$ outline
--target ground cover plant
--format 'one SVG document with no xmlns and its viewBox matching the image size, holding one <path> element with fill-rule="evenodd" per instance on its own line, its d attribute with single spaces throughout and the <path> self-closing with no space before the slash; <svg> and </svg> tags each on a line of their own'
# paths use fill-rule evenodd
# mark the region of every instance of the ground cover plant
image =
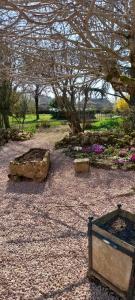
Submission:
<svg viewBox="0 0 135 300">
<path fill-rule="evenodd" d="M 117 130 L 113 131 L 87 131 L 76 136 L 68 136 L 63 139 L 56 144 L 56 148 L 63 148 L 65 154 L 73 158 L 89 158 L 92 165 L 99 167 L 108 168 L 114 169 L 119 168 L 126 170 L 135 170 L 135 132 L 132 132 L 128 135 L 121 131 L 121 133 Z"/>
<path fill-rule="evenodd" d="M 94 144 L 91 146 L 80 147 L 78 146 L 74 147 L 70 146 L 66 149 L 64 151 L 65 154 L 75 159 L 76 158 L 89 158 L 92 165 L 105 168 L 115 169 L 119 168 L 125 170 L 135 170 L 135 147 L 120 148 L 118 145 L 114 147 L 112 146 L 106 146 L 98 144 Z"/>
</svg>

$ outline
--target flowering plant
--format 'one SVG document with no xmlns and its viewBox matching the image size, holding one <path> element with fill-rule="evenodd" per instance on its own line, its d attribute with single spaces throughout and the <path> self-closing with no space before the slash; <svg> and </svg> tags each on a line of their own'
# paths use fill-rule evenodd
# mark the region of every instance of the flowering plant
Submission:
<svg viewBox="0 0 135 300">
<path fill-rule="evenodd" d="M 82 152 L 89 153 L 91 152 L 91 146 L 85 146 L 87 147 L 82 147 Z"/>
<path fill-rule="evenodd" d="M 131 158 L 129 159 L 133 162 L 135 162 L 135 154 L 132 154 Z"/>
<path fill-rule="evenodd" d="M 100 154 L 104 152 L 105 148 L 103 145 L 97 144 L 93 144 L 91 148 L 91 151 L 97 154 Z"/>
<path fill-rule="evenodd" d="M 122 164 L 121 165 L 129 161 L 129 158 L 128 157 L 124 158 L 126 157 L 123 158 L 114 156 L 113 159 L 114 159 L 114 163 L 118 164 Z"/>
<path fill-rule="evenodd" d="M 135 152 L 135 147 L 131 147 L 130 150 L 131 152 Z"/>
<path fill-rule="evenodd" d="M 119 156 L 121 157 L 123 157 L 127 156 L 128 152 L 128 149 L 123 149 L 125 148 L 121 149 L 119 152 Z"/>
<path fill-rule="evenodd" d="M 79 146 L 75 146 L 74 149 L 76 151 L 81 151 L 82 149 L 83 148 Z"/>
<path fill-rule="evenodd" d="M 123 164 L 127 161 L 126 160 L 122 158 L 118 158 L 116 161 L 117 164 Z"/>
</svg>

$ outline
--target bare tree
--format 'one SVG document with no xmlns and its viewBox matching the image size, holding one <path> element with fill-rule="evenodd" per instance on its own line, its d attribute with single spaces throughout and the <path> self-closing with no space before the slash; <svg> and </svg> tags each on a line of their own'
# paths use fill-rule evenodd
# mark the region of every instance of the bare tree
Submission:
<svg viewBox="0 0 135 300">
<path fill-rule="evenodd" d="M 58 106 L 61 110 L 65 112 L 66 117 L 69 122 L 69 125 L 73 134 L 76 134 L 82 131 L 80 119 L 76 108 L 76 90 L 74 84 L 73 86 L 73 81 L 71 84 L 71 79 L 69 80 L 67 79 L 62 81 L 57 83 L 58 84 L 53 84 L 53 89 Z"/>
<path fill-rule="evenodd" d="M 26 55 L 33 68 L 33 82 L 37 80 L 33 67 L 41 71 L 44 65 L 48 70 L 51 66 L 53 56 L 58 57 L 60 53 L 68 55 L 74 55 L 74 59 L 72 63 L 68 60 L 59 59 L 55 59 L 55 64 L 57 71 L 47 76 L 48 72 L 46 72 L 46 76 L 41 75 L 37 82 L 43 82 L 45 76 L 48 83 L 52 83 L 71 78 L 75 75 L 76 72 L 70 75 L 63 72 L 63 67 L 69 70 L 73 70 L 77 71 L 81 74 L 89 75 L 98 78 L 103 79 L 112 84 L 113 88 L 118 92 L 120 96 L 126 98 L 125 93 L 130 94 L 130 106 L 134 108 L 135 104 L 135 28 L 134 23 L 135 17 L 135 4 L 134 0 L 93 0 L 85 1 L 77 0 L 73 1 L 65 0 L 51 1 L 49 0 L 45 2 L 41 0 L 35 3 L 32 1 L 27 1 L 17 0 L 19 1 L 12 0 L 8 1 L 2 0 L 1 7 L 2 22 L 1 27 L 1 36 L 6 32 L 9 41 L 12 37 L 14 46 L 18 55 Z M 26 72 L 20 72 L 23 78 L 27 78 Z"/>
<path fill-rule="evenodd" d="M 42 93 L 45 87 L 43 86 L 38 85 L 40 84 L 35 84 L 32 91 L 33 96 L 34 94 L 35 106 L 36 119 L 38 122 L 39 118 L 39 97 Z"/>
</svg>

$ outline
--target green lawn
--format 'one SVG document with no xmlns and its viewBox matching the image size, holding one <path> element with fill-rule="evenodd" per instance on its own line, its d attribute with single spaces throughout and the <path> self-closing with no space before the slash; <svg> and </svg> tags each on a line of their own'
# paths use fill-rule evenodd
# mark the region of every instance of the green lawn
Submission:
<svg viewBox="0 0 135 300">
<path fill-rule="evenodd" d="M 25 131 L 29 131 L 34 133 L 38 127 L 43 126 L 44 128 L 48 126 L 45 125 L 56 126 L 58 126 L 64 123 L 60 120 L 53 119 L 53 116 L 50 114 L 40 114 L 40 117 L 38 121 L 37 122 L 36 118 L 34 114 L 27 114 L 26 117 L 23 128 Z M 22 128 L 21 124 L 19 125 L 18 121 L 14 118 L 16 117 L 10 117 L 10 123 L 11 127 L 18 127 Z"/>
<path fill-rule="evenodd" d="M 52 118 L 54 117 L 50 114 L 40 114 L 39 122 L 38 120 L 37 122 L 34 114 L 27 114 L 26 117 L 23 129 L 26 131 L 33 132 L 33 133 L 36 132 L 37 128 L 41 126 L 44 128 L 46 128 L 48 124 L 51 126 L 58 126 L 63 124 L 65 123 L 61 120 L 57 120 Z M 104 118 L 101 120 L 96 120 L 92 123 L 92 127 L 90 127 L 90 130 L 102 130 L 106 129 L 109 130 L 120 127 L 121 123 L 122 125 L 123 119 L 120 117 L 112 118 Z M 11 127 L 18 127 L 19 129 L 19 125 L 21 130 L 22 126 L 18 124 L 17 120 L 13 117 L 10 117 L 10 123 Z"/>
<path fill-rule="evenodd" d="M 25 124 L 28 123 L 32 123 L 37 122 L 36 119 L 35 114 L 28 114 L 26 115 Z M 40 121 L 48 121 L 52 119 L 52 115 L 50 114 L 40 114 Z M 14 117 L 10 117 L 10 120 L 11 124 L 16 124 L 17 122 L 17 121 Z"/>
<path fill-rule="evenodd" d="M 92 129 L 96 130 L 100 130 L 105 129 L 109 130 L 120 127 L 121 123 L 122 125 L 123 119 L 124 118 L 118 117 L 114 118 L 116 117 L 112 118 L 105 118 L 99 121 L 96 121 L 92 123 Z"/>
</svg>

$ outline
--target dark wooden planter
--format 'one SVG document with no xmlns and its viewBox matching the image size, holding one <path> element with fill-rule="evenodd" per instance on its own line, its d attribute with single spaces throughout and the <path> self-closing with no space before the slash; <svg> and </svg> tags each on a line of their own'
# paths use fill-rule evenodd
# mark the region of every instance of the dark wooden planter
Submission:
<svg viewBox="0 0 135 300">
<path fill-rule="evenodd" d="M 93 218 L 89 218 L 88 229 L 88 241 L 89 259 L 88 274 L 89 278 L 95 277 L 114 291 L 120 296 L 123 298 L 121 299 L 131 300 L 135 299 L 135 237 L 135 215 L 122 209 L 121 210 L 121 205 L 118 205 L 118 209 L 98 219 L 93 221 Z"/>
</svg>

